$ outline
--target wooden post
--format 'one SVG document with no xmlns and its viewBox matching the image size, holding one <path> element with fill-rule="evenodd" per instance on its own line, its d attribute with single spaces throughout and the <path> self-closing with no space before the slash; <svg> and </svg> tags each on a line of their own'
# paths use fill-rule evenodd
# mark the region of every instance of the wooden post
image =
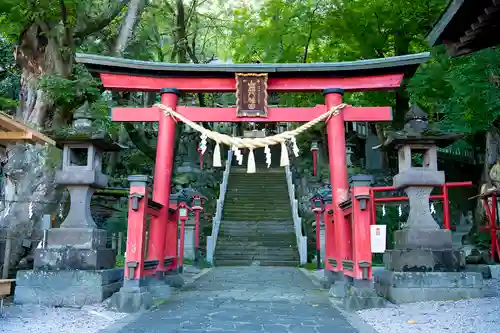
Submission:
<svg viewBox="0 0 500 333">
<path fill-rule="evenodd" d="M 123 232 L 119 232 L 118 235 L 117 253 L 118 255 L 122 255 L 123 254 L 122 250 L 123 242 Z"/>
<path fill-rule="evenodd" d="M 11 248 L 11 244 L 12 240 L 11 238 L 10 231 L 7 231 L 7 233 L 5 243 L 4 256 L 4 260 L 2 274 L 2 279 L 6 279 L 8 278 L 10 262 Z"/>
<path fill-rule="evenodd" d="M 116 250 L 117 248 L 117 235 L 116 233 L 112 233 L 111 246 L 113 250 Z"/>
</svg>

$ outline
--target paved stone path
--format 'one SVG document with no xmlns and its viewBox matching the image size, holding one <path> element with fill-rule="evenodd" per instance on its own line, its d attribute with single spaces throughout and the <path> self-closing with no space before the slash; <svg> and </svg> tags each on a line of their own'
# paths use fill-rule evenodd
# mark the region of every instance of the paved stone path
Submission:
<svg viewBox="0 0 500 333">
<path fill-rule="evenodd" d="M 231 332 L 245 333 L 250 332 L 261 332 L 278 333 L 282 332 L 319 333 L 357 333 L 358 331 L 350 325 L 337 309 L 331 306 L 326 291 L 315 288 L 311 281 L 297 268 L 251 266 L 253 267 L 221 267 L 215 268 L 153 311 L 144 314 L 122 328 L 118 333 L 126 333 Z"/>
</svg>

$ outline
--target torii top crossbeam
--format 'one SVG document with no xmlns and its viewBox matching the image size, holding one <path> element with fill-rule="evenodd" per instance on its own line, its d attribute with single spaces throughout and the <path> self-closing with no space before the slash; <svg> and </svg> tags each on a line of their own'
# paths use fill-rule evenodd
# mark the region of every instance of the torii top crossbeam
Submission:
<svg viewBox="0 0 500 333">
<path fill-rule="evenodd" d="M 429 58 L 429 53 L 418 53 L 409 55 L 356 61 L 300 64 L 179 64 L 132 60 L 87 54 L 76 54 L 76 61 L 84 65 L 92 72 L 100 73 L 102 82 L 105 87 L 112 90 L 133 91 L 158 91 L 163 88 L 174 87 L 183 92 L 228 92 L 236 90 L 235 73 L 268 73 L 268 91 L 283 92 L 318 92 L 331 87 L 341 88 L 348 91 L 386 90 L 399 87 L 404 76 L 411 77 L 418 66 Z"/>
<path fill-rule="evenodd" d="M 429 58 L 429 52 L 402 56 L 345 62 L 298 64 L 176 64 L 133 60 L 86 54 L 77 54 L 76 58 L 77 62 L 83 64 L 93 73 L 98 73 L 105 88 L 115 91 L 159 91 L 164 88 L 174 88 L 182 92 L 232 92 L 237 90 L 235 76 L 239 73 L 267 73 L 266 92 L 319 92 L 333 87 L 349 91 L 365 91 L 388 90 L 400 87 L 403 78 L 412 76 L 419 65 Z M 255 122 L 306 122 L 325 112 L 325 105 L 320 105 L 310 108 L 269 108 L 269 113 L 264 117 L 239 117 L 235 108 L 203 108 L 178 106 L 177 111 L 193 121 L 226 122 L 250 121 Z M 344 121 L 386 121 L 392 119 L 390 107 L 366 107 L 364 108 L 347 108 L 344 112 Z M 159 113 L 151 108 L 113 108 L 113 121 L 147 122 L 158 121 Z"/>
</svg>

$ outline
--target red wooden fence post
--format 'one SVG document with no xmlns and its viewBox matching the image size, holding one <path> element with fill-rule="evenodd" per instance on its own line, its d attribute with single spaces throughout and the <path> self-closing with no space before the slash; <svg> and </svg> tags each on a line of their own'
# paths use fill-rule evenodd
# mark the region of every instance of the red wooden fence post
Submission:
<svg viewBox="0 0 500 333">
<path fill-rule="evenodd" d="M 373 177 L 369 176 L 358 175 L 352 177 L 352 205 L 353 209 L 352 230 L 352 244 L 353 250 L 354 274 L 353 278 L 360 280 L 372 280 L 372 257 L 370 236 L 371 214 L 371 203 L 370 186 L 373 181 Z"/>
<path fill-rule="evenodd" d="M 129 205 L 128 214 L 128 227 L 125 262 L 124 278 L 124 287 L 139 287 L 143 284 L 144 272 L 145 243 L 146 225 L 148 199 L 147 186 L 149 181 L 149 177 L 144 175 L 135 175 L 127 177 L 130 183 Z"/>
</svg>

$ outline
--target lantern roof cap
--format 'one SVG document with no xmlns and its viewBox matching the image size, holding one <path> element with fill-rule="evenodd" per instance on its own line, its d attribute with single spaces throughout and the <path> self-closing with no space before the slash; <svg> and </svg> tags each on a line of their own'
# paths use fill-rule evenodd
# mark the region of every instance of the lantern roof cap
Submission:
<svg viewBox="0 0 500 333">
<path fill-rule="evenodd" d="M 464 136 L 456 133 L 440 131 L 436 126 L 429 125 L 427 113 L 415 104 L 414 103 L 404 117 L 405 124 L 402 130 L 398 131 L 389 132 L 386 140 L 383 144 L 373 147 L 373 149 L 390 150 L 404 145 L 419 144 L 417 145 L 445 147 L 447 146 Z"/>
</svg>

